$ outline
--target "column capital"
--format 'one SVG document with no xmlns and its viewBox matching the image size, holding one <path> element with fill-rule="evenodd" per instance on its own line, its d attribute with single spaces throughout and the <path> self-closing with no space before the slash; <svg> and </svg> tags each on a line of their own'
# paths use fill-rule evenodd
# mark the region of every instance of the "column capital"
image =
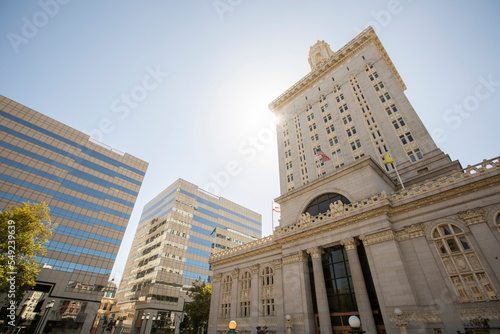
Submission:
<svg viewBox="0 0 500 334">
<path fill-rule="evenodd" d="M 233 269 L 232 273 L 231 271 L 232 277 L 233 279 L 237 279 L 239 276 L 239 268 L 234 268 L 236 269 Z"/>
<path fill-rule="evenodd" d="M 214 274 L 212 278 L 212 282 L 220 282 L 222 278 L 222 273 L 216 273 L 218 274 Z"/>
<path fill-rule="evenodd" d="M 459 219 L 465 222 L 467 226 L 475 224 L 484 223 L 486 222 L 486 216 L 487 212 L 485 209 L 479 208 L 478 209 L 468 210 L 464 212 L 460 212 L 458 215 Z"/>
<path fill-rule="evenodd" d="M 273 261 L 274 268 L 277 269 L 281 269 L 283 264 L 281 259 L 277 259 Z"/>
<path fill-rule="evenodd" d="M 252 265 L 251 268 L 250 266 L 252 274 L 255 275 L 259 273 L 259 266 L 257 263 L 256 265 Z"/>
<path fill-rule="evenodd" d="M 309 256 L 307 252 L 305 251 L 299 251 L 299 252 L 294 254 L 283 257 L 283 259 L 282 260 L 284 265 L 292 263 L 301 262 L 307 262 Z"/>
<path fill-rule="evenodd" d="M 310 254 L 312 259 L 317 258 L 321 258 L 321 256 L 324 252 L 324 250 L 320 247 L 312 247 L 314 248 L 309 248 L 307 251 L 308 254 Z"/>
<path fill-rule="evenodd" d="M 358 244 L 359 244 L 358 240 L 357 240 L 352 237 L 344 239 L 339 243 L 344 246 L 346 250 L 355 250 Z"/>
</svg>

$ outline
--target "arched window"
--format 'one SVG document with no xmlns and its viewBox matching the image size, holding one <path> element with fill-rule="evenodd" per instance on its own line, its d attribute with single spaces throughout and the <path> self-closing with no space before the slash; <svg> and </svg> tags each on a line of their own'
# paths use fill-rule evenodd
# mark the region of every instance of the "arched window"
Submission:
<svg viewBox="0 0 500 334">
<path fill-rule="evenodd" d="M 261 310 L 262 316 L 272 316 L 275 314 L 274 293 L 274 271 L 272 267 L 266 266 L 261 273 Z"/>
<path fill-rule="evenodd" d="M 463 230 L 456 225 L 448 223 L 438 225 L 434 228 L 431 235 L 439 255 L 458 296 L 462 302 L 489 300 L 496 300 L 498 299 L 495 291 L 484 268 L 476 254 Z"/>
<path fill-rule="evenodd" d="M 344 204 L 348 204 L 351 202 L 347 198 L 339 194 L 335 193 L 328 193 L 320 196 L 316 198 L 312 201 L 310 203 L 305 210 L 304 213 L 308 211 L 311 216 L 315 216 L 321 213 L 323 213 L 329 210 L 330 203 L 335 203 L 336 201 L 340 201 Z"/>
<path fill-rule="evenodd" d="M 240 317 L 249 317 L 251 308 L 251 279 L 252 277 L 250 272 L 245 271 L 241 274 L 240 281 Z"/>
<path fill-rule="evenodd" d="M 494 220 L 494 224 L 496 225 L 500 232 L 500 211 L 496 213 L 496 216 Z"/>
<path fill-rule="evenodd" d="M 220 318 L 230 318 L 231 300 L 232 280 L 232 276 L 228 275 L 224 277 L 224 278 L 221 285 L 221 309 Z"/>
</svg>

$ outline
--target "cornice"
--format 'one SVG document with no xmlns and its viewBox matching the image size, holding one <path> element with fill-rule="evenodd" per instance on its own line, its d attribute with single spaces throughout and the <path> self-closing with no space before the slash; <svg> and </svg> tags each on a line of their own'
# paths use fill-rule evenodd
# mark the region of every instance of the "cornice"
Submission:
<svg viewBox="0 0 500 334">
<path fill-rule="evenodd" d="M 269 104 L 269 108 L 274 112 L 280 110 L 290 101 L 308 89 L 323 78 L 328 73 L 342 66 L 354 55 L 371 43 L 376 47 L 383 60 L 384 60 L 403 91 L 407 89 L 400 76 L 391 60 L 371 26 L 370 26 L 353 39 L 334 53 L 332 57 L 317 68 L 316 70 L 312 71 L 296 83 L 290 88 Z"/>
<path fill-rule="evenodd" d="M 449 175 L 429 180 L 398 191 L 389 195 L 383 192 L 350 204 L 336 207 L 332 206 L 327 212 L 314 216 L 304 216 L 296 223 L 276 228 L 273 235 L 227 250 L 211 255 L 208 262 L 215 266 L 232 262 L 270 252 L 281 248 L 283 244 L 325 233 L 338 228 L 359 223 L 364 220 L 385 216 L 389 217 L 428 206 L 468 194 L 500 184 L 500 156 L 490 160 L 485 160 L 481 163 L 467 167 L 461 171 L 457 171 Z M 401 231 L 382 231 L 383 235 L 376 235 L 365 236 L 367 244 L 374 244 L 376 238 L 391 238 L 399 241 L 422 236 L 426 227 L 418 225 L 412 225 Z M 461 213 L 461 217 L 475 223 L 484 216 L 481 210 Z"/>
</svg>

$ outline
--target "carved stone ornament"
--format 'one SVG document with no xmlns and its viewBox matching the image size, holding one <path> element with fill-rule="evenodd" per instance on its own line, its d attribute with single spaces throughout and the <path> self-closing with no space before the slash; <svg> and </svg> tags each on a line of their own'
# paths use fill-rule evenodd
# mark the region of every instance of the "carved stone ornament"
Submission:
<svg viewBox="0 0 500 334">
<path fill-rule="evenodd" d="M 309 255 L 305 251 L 301 251 L 297 253 L 292 255 L 287 256 L 282 258 L 283 265 L 299 262 L 304 262 L 308 260 Z"/>
<path fill-rule="evenodd" d="M 381 232 L 375 233 L 370 235 L 360 236 L 360 239 L 364 242 L 362 243 L 366 246 L 391 240 L 395 240 L 396 236 L 395 232 L 392 230 L 387 230 Z"/>
<path fill-rule="evenodd" d="M 310 216 L 309 212 L 305 212 L 307 213 L 304 213 L 300 216 L 299 223 L 311 223 L 311 214 Z"/>
<path fill-rule="evenodd" d="M 277 269 L 281 269 L 282 267 L 282 261 L 281 259 L 277 259 L 273 261 L 274 268 Z"/>
<path fill-rule="evenodd" d="M 403 311 L 401 315 L 397 315 L 393 312 L 388 312 L 390 322 L 398 325 L 402 325 L 410 323 L 438 323 L 442 322 L 441 316 L 438 311 L 431 311 L 411 310 Z"/>
<path fill-rule="evenodd" d="M 216 273 L 218 274 L 214 274 L 212 278 L 212 282 L 220 282 L 222 278 L 222 273 Z"/>
<path fill-rule="evenodd" d="M 472 320 L 480 318 L 480 317 L 489 319 L 491 321 L 495 321 L 500 320 L 500 307 L 492 307 L 490 308 L 478 308 L 458 309 L 457 311 L 459 315 L 462 322 L 468 322 Z"/>
<path fill-rule="evenodd" d="M 405 225 L 404 230 L 396 232 L 396 239 L 399 241 L 408 240 L 414 238 L 423 237 L 425 236 L 425 232 L 426 226 L 418 224 L 414 224 L 412 225 L 406 226 Z"/>
<path fill-rule="evenodd" d="M 256 265 L 251 266 L 251 271 L 253 275 L 259 274 L 259 266 L 258 264 Z"/>
<path fill-rule="evenodd" d="M 237 279 L 239 276 L 239 268 L 234 268 L 236 269 L 233 269 L 232 273 L 231 271 L 232 277 L 233 279 Z"/>
<path fill-rule="evenodd" d="M 333 216 L 338 216 L 344 213 L 345 212 L 344 205 L 341 201 L 335 201 L 335 203 L 330 203 L 329 207 L 331 212 Z"/>
<path fill-rule="evenodd" d="M 468 226 L 470 225 L 482 223 L 486 223 L 486 216 L 487 212 L 485 209 L 479 208 L 481 209 L 468 210 L 464 212 L 459 213 L 458 215 L 459 219 L 465 222 Z"/>
<path fill-rule="evenodd" d="M 318 258 L 322 258 L 321 257 L 324 252 L 324 250 L 320 247 L 315 247 L 307 250 L 307 254 L 308 252 L 310 254 L 312 259 Z"/>
<path fill-rule="evenodd" d="M 351 237 L 352 238 L 348 238 L 341 241 L 341 245 L 343 245 L 344 246 L 346 250 L 355 250 L 357 246 L 359 243 L 357 240 Z"/>
</svg>

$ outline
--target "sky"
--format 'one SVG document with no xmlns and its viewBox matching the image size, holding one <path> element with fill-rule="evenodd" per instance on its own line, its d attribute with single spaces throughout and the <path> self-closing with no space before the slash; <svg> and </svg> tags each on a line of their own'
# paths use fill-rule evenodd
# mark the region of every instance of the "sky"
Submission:
<svg viewBox="0 0 500 334">
<path fill-rule="evenodd" d="M 308 49 L 319 40 L 325 40 L 335 52 L 368 26 L 373 27 L 407 87 L 406 95 L 439 147 L 464 167 L 499 156 L 500 54 L 500 1 L 448 1 L 400 0 L 330 1 L 199 0 L 185 1 L 151 0 L 140 1 L 124 0 L 97 1 L 59 0 L 2 0 L 0 4 L 0 94 L 88 134 L 109 146 L 147 161 L 149 166 L 111 275 L 120 281 L 143 206 L 177 179 L 181 178 L 263 215 L 263 237 L 272 234 L 272 202 L 280 195 L 275 120 L 267 105 L 309 72 Z"/>
</svg>

